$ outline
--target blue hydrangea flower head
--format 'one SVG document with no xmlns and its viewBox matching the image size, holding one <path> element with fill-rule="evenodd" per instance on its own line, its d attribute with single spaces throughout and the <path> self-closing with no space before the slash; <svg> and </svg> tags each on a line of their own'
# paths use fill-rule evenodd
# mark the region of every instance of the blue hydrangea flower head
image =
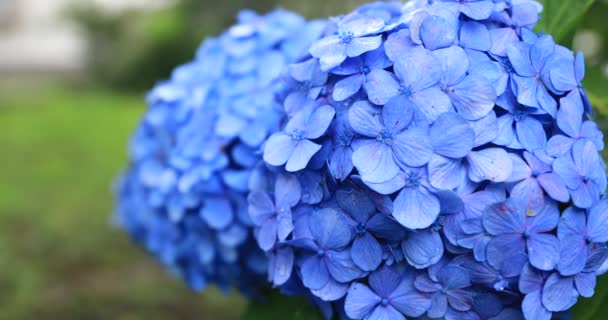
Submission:
<svg viewBox="0 0 608 320">
<path fill-rule="evenodd" d="M 402 5 L 381 2 L 364 5 L 353 12 L 331 20 L 319 39 L 310 46 L 307 55 L 288 67 L 282 104 L 285 116 L 261 146 L 264 163 L 257 167 L 250 184 L 249 213 L 255 222 L 255 236 L 271 261 L 268 273 L 274 286 L 312 298 L 328 318 L 330 309 L 351 319 L 503 319 L 548 320 L 564 316 L 580 297 L 592 297 L 597 276 L 607 271 L 606 227 L 608 218 L 606 166 L 598 153 L 604 148 L 603 135 L 591 118 L 590 102 L 581 83 L 585 73 L 583 56 L 555 43 L 551 36 L 533 33 L 543 7 L 533 0 L 414 0 Z"/>
<path fill-rule="evenodd" d="M 263 249 L 273 247 L 274 241 L 285 240 L 291 230 L 282 224 L 285 215 L 289 214 L 289 204 L 301 198 L 287 199 L 276 193 L 276 204 L 263 193 L 255 206 L 248 205 L 247 194 L 251 173 L 261 158 L 258 150 L 269 134 L 277 132 L 284 112 L 276 98 L 282 96 L 285 84 L 280 80 L 284 70 L 306 52 L 312 41 L 318 38 L 326 22 L 307 22 L 298 15 L 280 9 L 264 15 L 245 10 L 239 14 L 237 23 L 217 38 L 206 40 L 199 49 L 194 60 L 175 69 L 171 78 L 158 84 L 147 96 L 149 108 L 131 141 L 130 163 L 117 188 L 117 221 L 132 237 L 172 271 L 181 277 L 193 288 L 200 291 L 212 283 L 226 290 L 236 286 L 248 295 L 254 293 L 255 288 L 263 284 L 268 262 L 254 239 L 253 226 L 274 229 L 275 238 L 256 238 Z M 248 215 L 250 206 L 256 214 Z M 319 138 L 314 132 L 308 138 Z"/>
</svg>

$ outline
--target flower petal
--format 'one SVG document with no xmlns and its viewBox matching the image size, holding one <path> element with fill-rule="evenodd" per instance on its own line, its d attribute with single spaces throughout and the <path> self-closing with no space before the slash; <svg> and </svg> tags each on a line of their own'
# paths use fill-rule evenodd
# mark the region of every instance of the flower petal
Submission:
<svg viewBox="0 0 608 320">
<path fill-rule="evenodd" d="M 273 166 L 280 166 L 286 163 L 289 159 L 296 147 L 296 145 L 291 137 L 283 133 L 276 133 L 269 137 L 265 145 L 264 150 L 264 155 L 263 157 L 265 162 Z"/>
<path fill-rule="evenodd" d="M 393 215 L 400 224 L 410 229 L 421 229 L 429 227 L 436 220 L 440 210 L 440 204 L 438 198 L 424 188 L 405 188 L 400 193 L 395 200 L 394 203 Z"/>
<path fill-rule="evenodd" d="M 353 283 L 349 289 L 344 304 L 344 310 L 347 316 L 353 319 L 363 319 L 369 316 L 381 301 L 380 297 L 366 286 L 360 283 Z"/>
<path fill-rule="evenodd" d="M 539 270 L 550 271 L 556 267 L 560 259 L 560 253 L 559 240 L 554 235 L 544 234 L 536 234 L 528 239 L 527 244 L 528 253 L 531 265 L 539 269 Z"/>
<path fill-rule="evenodd" d="M 474 145 L 475 133 L 468 121 L 458 114 L 450 112 L 442 114 L 439 117 L 431 127 L 430 132 L 431 142 L 436 153 L 443 156 L 456 159 L 465 157 L 472 149 Z"/>
<path fill-rule="evenodd" d="M 362 236 L 357 237 L 354 241 L 351 250 L 351 255 L 354 263 L 360 268 L 365 271 L 372 271 L 376 270 L 382 261 L 382 256 L 383 250 L 378 242 L 371 234 L 367 232 Z"/>
<path fill-rule="evenodd" d="M 497 99 L 496 92 L 493 86 L 486 78 L 475 75 L 469 75 L 460 83 L 448 89 L 448 94 L 458 113 L 468 120 L 477 120 L 489 114 L 493 109 Z"/>
<path fill-rule="evenodd" d="M 424 269 L 438 262 L 443 255 L 444 249 L 443 243 L 439 234 L 431 230 L 421 230 L 411 234 L 401 243 L 401 247 L 409 264 L 418 269 Z"/>
<path fill-rule="evenodd" d="M 384 105 L 392 98 L 398 94 L 400 89 L 400 84 L 392 73 L 381 69 L 372 70 L 366 77 L 365 88 L 369 101 L 377 105 Z"/>
<path fill-rule="evenodd" d="M 431 158 L 433 149 L 431 145 L 430 138 L 423 129 L 414 128 L 405 131 L 397 135 L 393 139 L 393 143 L 392 148 L 394 156 L 401 162 L 407 165 L 407 166 L 416 167 L 422 166 L 429 162 Z"/>
<path fill-rule="evenodd" d="M 469 168 L 468 177 L 475 182 L 480 182 L 487 180 L 494 182 L 504 182 L 510 178 L 512 171 L 512 160 L 504 149 L 494 148 L 491 148 L 469 153 L 467 157 Z"/>
<path fill-rule="evenodd" d="M 317 290 L 323 288 L 329 281 L 329 273 L 326 265 L 323 259 L 315 255 L 313 255 L 306 259 L 302 265 L 301 270 L 302 279 L 304 286 L 310 289 Z"/>
<path fill-rule="evenodd" d="M 314 226 L 309 228 L 313 237 L 322 248 L 327 249 L 337 249 L 345 247 L 352 240 L 352 232 L 343 215 L 339 212 L 333 209 L 327 208 L 315 211 L 309 216 L 309 226 Z"/>
<path fill-rule="evenodd" d="M 354 151 L 353 156 L 353 164 L 366 182 L 375 183 L 383 183 L 395 177 L 399 171 L 399 169 L 393 157 L 393 152 L 389 146 L 380 142 L 374 141 L 361 146 Z"/>
<path fill-rule="evenodd" d="M 300 141 L 296 144 L 286 165 L 285 169 L 290 172 L 296 172 L 301 170 L 305 168 L 312 157 L 321 149 L 322 146 L 305 139 Z"/>
</svg>

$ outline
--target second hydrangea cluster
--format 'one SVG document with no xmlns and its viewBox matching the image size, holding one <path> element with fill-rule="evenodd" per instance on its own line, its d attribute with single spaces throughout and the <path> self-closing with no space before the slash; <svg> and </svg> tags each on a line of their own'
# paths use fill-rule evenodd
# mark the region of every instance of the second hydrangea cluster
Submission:
<svg viewBox="0 0 608 320">
<path fill-rule="evenodd" d="M 555 43 L 551 37 L 531 32 L 543 7 L 534 1 L 444 1 L 412 1 L 404 6 L 388 3 L 371 4 L 331 21 L 323 36 L 311 46 L 308 57 L 289 67 L 288 90 L 282 105 L 288 117 L 280 130 L 269 137 L 262 148 L 266 166 L 259 166 L 250 184 L 249 207 L 257 243 L 268 254 L 270 281 L 285 292 L 309 295 L 329 315 L 332 308 L 349 319 L 510 319 L 548 320 L 571 308 L 579 297 L 592 297 L 597 275 L 604 272 L 608 249 L 608 200 L 601 200 L 606 188 L 606 167 L 598 152 L 604 149 L 603 135 L 589 118 L 591 107 L 581 83 L 585 70 L 583 57 Z"/>
<path fill-rule="evenodd" d="M 235 286 L 246 294 L 253 294 L 263 281 L 267 267 L 266 258 L 252 239 L 252 223 L 247 211 L 247 194 L 251 172 L 261 158 L 258 150 L 269 134 L 278 130 L 283 113 L 275 98 L 285 89 L 278 79 L 283 69 L 303 54 L 325 26 L 324 22 L 307 22 L 298 15 L 279 9 L 262 17 L 249 10 L 239 13 L 238 23 L 218 38 L 206 40 L 198 52 L 195 60 L 176 69 L 170 80 L 158 84 L 148 95 L 149 108 L 130 144 L 130 166 L 118 182 L 117 193 L 117 222 L 149 251 L 193 288 L 200 291 L 212 283 L 226 290 Z"/>
</svg>

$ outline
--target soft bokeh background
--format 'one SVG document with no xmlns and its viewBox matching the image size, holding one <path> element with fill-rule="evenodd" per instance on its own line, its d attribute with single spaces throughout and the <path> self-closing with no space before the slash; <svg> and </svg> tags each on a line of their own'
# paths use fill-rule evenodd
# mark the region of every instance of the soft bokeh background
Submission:
<svg viewBox="0 0 608 320">
<path fill-rule="evenodd" d="M 158 80 L 168 76 L 172 67 L 189 60 L 203 37 L 216 34 L 231 24 L 239 7 L 266 11 L 278 5 L 301 13 L 309 18 L 322 17 L 348 11 L 366 0 L 221 0 L 0 0 L 0 319 L 80 319 L 147 320 L 180 319 L 238 319 L 246 307 L 244 301 L 236 295 L 225 297 L 214 290 L 199 296 L 168 275 L 144 253 L 135 248 L 122 233 L 111 226 L 112 199 L 110 182 L 126 161 L 126 141 L 145 109 L 143 98 L 145 91 Z M 607 131 L 608 124 L 608 63 L 608 0 L 598 1 L 578 23 L 576 31 L 562 35 L 562 43 L 584 51 L 588 59 L 588 79 L 586 84 L 597 107 L 597 119 Z M 586 302 L 583 308 L 597 308 L 608 302 L 607 290 L 601 289 L 596 299 Z M 544 0 L 556 3 L 562 0 Z"/>
</svg>

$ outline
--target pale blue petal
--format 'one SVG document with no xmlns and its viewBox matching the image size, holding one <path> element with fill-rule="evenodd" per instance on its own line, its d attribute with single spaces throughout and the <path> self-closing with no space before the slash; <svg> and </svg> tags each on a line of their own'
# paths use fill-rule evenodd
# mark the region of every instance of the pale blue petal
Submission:
<svg viewBox="0 0 608 320">
<path fill-rule="evenodd" d="M 512 162 L 505 149 L 491 148 L 473 152 L 471 152 L 467 157 L 469 168 L 468 177 L 475 182 L 481 182 L 487 180 L 494 182 L 504 182 L 510 178 L 512 171 Z"/>
<path fill-rule="evenodd" d="M 308 140 L 301 140 L 296 144 L 294 149 L 290 156 L 289 160 L 287 162 L 285 169 L 290 172 L 295 172 L 304 169 L 312 157 L 321 149 L 321 145 L 319 145 Z"/>
<path fill-rule="evenodd" d="M 439 199 L 424 188 L 404 188 L 395 200 L 394 204 L 393 215 L 400 224 L 410 229 L 421 229 L 426 228 L 433 224 L 439 215 L 440 207 Z"/>
<path fill-rule="evenodd" d="M 264 161 L 269 164 L 275 166 L 280 166 L 284 164 L 288 161 L 295 149 L 296 145 L 291 137 L 283 133 L 276 133 L 269 137 L 265 145 L 264 150 Z"/>
<path fill-rule="evenodd" d="M 365 79 L 365 76 L 361 74 L 356 74 L 342 79 L 337 82 L 334 87 L 332 96 L 335 101 L 343 101 L 349 98 L 355 94 L 360 90 Z"/>
<path fill-rule="evenodd" d="M 384 105 L 400 92 L 400 85 L 393 74 L 387 71 L 378 69 L 372 71 L 366 76 L 365 89 L 368 95 L 369 101 L 377 105 Z"/>
<path fill-rule="evenodd" d="M 374 141 L 360 147 L 353 152 L 353 163 L 364 180 L 371 183 L 383 183 L 395 177 L 399 171 L 399 169 L 393 157 L 393 152 L 389 146 L 383 143 Z"/>
</svg>

